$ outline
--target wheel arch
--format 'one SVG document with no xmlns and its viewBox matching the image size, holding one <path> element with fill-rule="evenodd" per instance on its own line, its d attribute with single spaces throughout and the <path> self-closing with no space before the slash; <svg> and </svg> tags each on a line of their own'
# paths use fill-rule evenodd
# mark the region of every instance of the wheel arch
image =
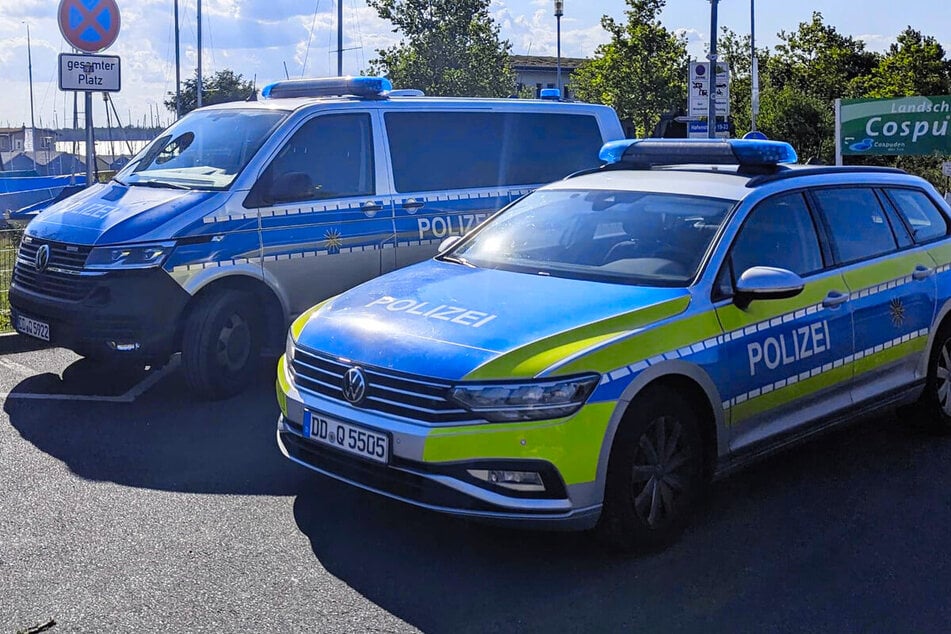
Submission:
<svg viewBox="0 0 951 634">
<path fill-rule="evenodd" d="M 282 350 L 286 333 L 287 321 L 286 301 L 275 288 L 252 271 L 240 270 L 222 272 L 217 275 L 208 276 L 194 284 L 188 289 L 191 296 L 178 326 L 177 341 L 181 341 L 183 327 L 191 314 L 203 299 L 213 293 L 225 290 L 233 290 L 251 294 L 255 299 L 256 305 L 261 306 L 265 336 L 264 347 L 268 350 Z"/>
<path fill-rule="evenodd" d="M 947 300 L 944 305 L 939 307 L 929 333 L 925 351 L 920 360 L 916 370 L 918 378 L 923 378 L 927 377 L 928 367 L 932 353 L 937 341 L 937 334 L 944 328 L 951 327 L 951 300 Z"/>
<path fill-rule="evenodd" d="M 600 452 L 597 473 L 597 484 L 602 495 L 606 484 L 608 465 L 615 437 L 632 403 L 646 390 L 660 386 L 665 386 L 685 394 L 700 418 L 704 445 L 704 467 L 707 475 L 712 477 L 720 455 L 724 455 L 728 450 L 729 445 L 728 430 L 719 392 L 709 375 L 698 366 L 684 361 L 674 360 L 652 366 L 637 376 L 624 391 L 610 420 Z"/>
</svg>

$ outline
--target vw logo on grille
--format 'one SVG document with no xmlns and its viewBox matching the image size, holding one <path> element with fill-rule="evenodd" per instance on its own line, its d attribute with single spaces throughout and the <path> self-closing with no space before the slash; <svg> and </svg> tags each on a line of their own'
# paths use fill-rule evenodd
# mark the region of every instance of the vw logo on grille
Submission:
<svg viewBox="0 0 951 634">
<path fill-rule="evenodd" d="M 345 399 L 351 403 L 356 404 L 362 401 L 365 395 L 367 386 L 365 377 L 361 368 L 357 367 L 352 367 L 344 374 L 343 379 L 342 392 Z"/>
<path fill-rule="evenodd" d="M 38 249 L 35 255 L 34 261 L 34 265 L 37 271 L 41 272 L 45 271 L 49 263 L 50 255 L 50 249 L 48 244 L 43 244 Z"/>
</svg>

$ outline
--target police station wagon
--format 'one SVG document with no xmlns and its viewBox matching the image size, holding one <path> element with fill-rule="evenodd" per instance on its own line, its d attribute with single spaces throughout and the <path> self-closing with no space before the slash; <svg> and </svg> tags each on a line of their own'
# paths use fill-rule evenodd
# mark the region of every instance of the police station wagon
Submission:
<svg viewBox="0 0 951 634">
<path fill-rule="evenodd" d="M 919 403 L 936 430 L 951 430 L 951 246 L 947 206 L 927 182 L 896 169 L 800 166 L 790 145 L 770 141 L 639 141 L 609 142 L 601 152 L 609 165 L 553 183 L 516 202 L 430 260 L 379 278 L 314 307 L 293 323 L 278 370 L 278 444 L 290 459 L 334 478 L 429 509 L 496 522 L 597 529 L 621 546 L 668 544 L 683 528 L 707 481 L 759 456 L 880 407 Z"/>
<path fill-rule="evenodd" d="M 221 397 L 236 393 L 254 375 L 259 349 L 280 351 L 289 322 L 315 303 L 380 274 L 433 256 L 444 237 L 464 234 L 494 212 L 537 187 L 575 171 L 599 166 L 598 152 L 605 141 L 624 138 L 616 113 L 607 106 L 549 100 L 430 98 L 417 91 L 393 91 L 386 78 L 362 77 L 282 81 L 264 88 L 261 101 L 222 104 L 195 111 L 172 125 L 107 184 L 97 185 L 42 212 L 28 227 L 19 251 L 10 294 L 14 326 L 23 333 L 104 361 L 162 362 L 179 350 L 188 384 L 206 396 Z"/>
</svg>

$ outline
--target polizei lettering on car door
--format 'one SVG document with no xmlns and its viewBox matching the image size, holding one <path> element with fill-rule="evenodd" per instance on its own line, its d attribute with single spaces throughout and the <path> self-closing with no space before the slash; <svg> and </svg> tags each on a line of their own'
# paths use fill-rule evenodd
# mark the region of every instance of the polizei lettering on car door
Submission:
<svg viewBox="0 0 951 634">
<path fill-rule="evenodd" d="M 487 218 L 489 214 L 485 213 L 465 214 L 417 218 L 418 231 L 420 239 L 425 239 L 429 231 L 432 237 L 442 238 L 454 235 L 462 236 Z"/>
<path fill-rule="evenodd" d="M 791 331 L 768 337 L 763 342 L 752 342 L 747 345 L 750 375 L 755 377 L 757 369 L 762 370 L 762 365 L 770 370 L 774 370 L 781 366 L 789 365 L 826 351 L 831 348 L 831 343 L 827 321 L 823 320 L 809 325 L 799 327 Z"/>
</svg>

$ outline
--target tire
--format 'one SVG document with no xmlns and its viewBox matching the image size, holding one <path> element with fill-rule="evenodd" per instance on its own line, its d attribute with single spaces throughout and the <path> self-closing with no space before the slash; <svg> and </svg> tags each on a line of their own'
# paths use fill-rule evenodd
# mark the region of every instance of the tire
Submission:
<svg viewBox="0 0 951 634">
<path fill-rule="evenodd" d="M 951 325 L 946 324 L 940 328 L 935 338 L 935 342 L 929 360 L 927 377 L 925 390 L 919 402 L 924 414 L 925 423 L 929 431 L 942 435 L 951 434 Z"/>
<path fill-rule="evenodd" d="M 683 396 L 666 387 L 659 387 L 642 394 L 631 403 L 614 439 L 609 461 L 603 509 L 596 531 L 611 546 L 627 552 L 657 550 L 670 544 L 678 538 L 686 527 L 706 485 L 699 417 Z"/>
<path fill-rule="evenodd" d="M 191 390 L 200 395 L 213 400 L 223 399 L 235 395 L 250 383 L 256 372 L 260 358 L 262 334 L 260 314 L 249 294 L 231 290 L 216 291 L 202 298 L 189 315 L 184 326 L 181 363 L 186 382 Z"/>
</svg>

